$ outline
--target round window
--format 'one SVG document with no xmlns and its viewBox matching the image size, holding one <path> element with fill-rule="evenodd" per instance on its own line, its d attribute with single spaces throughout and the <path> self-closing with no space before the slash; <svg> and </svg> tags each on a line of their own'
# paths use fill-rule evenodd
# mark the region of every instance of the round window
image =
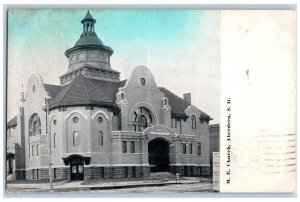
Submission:
<svg viewBox="0 0 300 202">
<path fill-rule="evenodd" d="M 55 126 L 57 122 L 56 121 L 55 119 L 53 122 L 53 123 Z"/>
<path fill-rule="evenodd" d="M 79 122 L 79 118 L 78 117 L 74 117 L 73 120 L 74 123 L 78 123 Z"/>
<path fill-rule="evenodd" d="M 36 90 L 36 88 L 34 84 L 32 88 L 33 94 Z"/>
<path fill-rule="evenodd" d="M 102 118 L 100 116 L 98 119 L 99 124 L 100 123 L 102 123 Z"/>
<path fill-rule="evenodd" d="M 146 81 L 145 78 L 140 78 L 140 83 L 143 87 L 144 86 L 146 85 Z"/>
</svg>

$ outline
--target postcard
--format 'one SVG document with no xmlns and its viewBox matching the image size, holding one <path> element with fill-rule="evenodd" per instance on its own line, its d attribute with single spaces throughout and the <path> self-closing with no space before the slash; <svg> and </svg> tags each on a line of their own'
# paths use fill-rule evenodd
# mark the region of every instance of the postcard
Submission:
<svg viewBox="0 0 300 202">
<path fill-rule="evenodd" d="M 121 193 L 235 192 L 295 192 L 296 181 L 296 10 L 243 10 L 123 9 L 93 8 L 89 9 L 69 8 L 34 9 L 8 8 L 7 12 L 6 87 L 7 92 L 6 107 L 7 111 L 6 130 L 6 168 L 6 194 L 64 192 L 87 193 Z"/>
</svg>

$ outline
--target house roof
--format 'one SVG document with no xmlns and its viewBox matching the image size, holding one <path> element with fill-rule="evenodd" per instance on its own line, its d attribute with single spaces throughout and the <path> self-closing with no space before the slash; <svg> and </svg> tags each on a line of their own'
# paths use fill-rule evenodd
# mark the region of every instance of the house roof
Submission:
<svg viewBox="0 0 300 202">
<path fill-rule="evenodd" d="M 7 127 L 8 128 L 9 128 L 17 126 L 17 116 L 14 116 L 9 122 L 8 120 Z"/>
<path fill-rule="evenodd" d="M 168 98 L 171 109 L 172 116 L 180 116 L 187 117 L 186 113 L 184 111 L 190 104 L 183 99 L 176 95 L 170 91 L 163 87 L 159 87 L 159 90 Z"/>
<path fill-rule="evenodd" d="M 61 87 L 60 90 L 54 98 L 49 101 L 49 109 L 54 108 L 59 106 L 86 105 L 91 104 L 117 107 L 118 106 L 114 103 L 115 97 L 119 87 L 119 82 L 115 82 L 95 79 L 84 77 L 81 73 L 75 78 L 73 79 L 71 83 Z"/>
<path fill-rule="evenodd" d="M 168 98 L 170 107 L 171 107 L 171 115 L 175 117 L 187 117 L 185 111 L 191 104 L 186 101 L 178 96 L 172 92 L 163 87 L 159 87 L 159 90 Z M 200 110 L 201 111 L 201 115 L 200 118 L 209 119 L 210 119 L 210 116 Z"/>
<path fill-rule="evenodd" d="M 119 82 L 115 82 L 104 80 L 100 80 L 92 78 L 88 78 L 80 74 L 75 78 L 68 84 L 64 86 L 60 86 L 45 84 L 46 91 L 49 92 L 52 98 L 49 102 L 49 109 L 55 108 L 61 106 L 70 106 L 87 105 L 91 104 L 111 107 L 118 108 L 115 102 L 116 95 L 120 87 L 124 87 L 127 81 L 128 80 L 123 80 Z M 168 98 L 172 116 L 185 118 L 188 117 L 184 111 L 191 105 L 189 103 L 172 92 L 163 87 L 159 87 L 159 90 Z M 210 119 L 210 116 L 205 113 L 201 111 L 201 116 L 199 118 Z"/>
<path fill-rule="evenodd" d="M 48 92 L 50 97 L 52 98 L 55 97 L 55 96 L 59 91 L 61 87 L 61 86 L 50 84 L 44 84 L 44 85 L 46 92 Z"/>
</svg>

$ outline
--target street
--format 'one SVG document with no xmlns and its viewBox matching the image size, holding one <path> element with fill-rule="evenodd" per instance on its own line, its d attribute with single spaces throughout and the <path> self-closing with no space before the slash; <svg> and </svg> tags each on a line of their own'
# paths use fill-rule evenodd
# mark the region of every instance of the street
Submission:
<svg viewBox="0 0 300 202">
<path fill-rule="evenodd" d="M 151 193 L 168 193 L 199 192 L 212 192 L 212 184 L 207 181 L 201 181 L 203 182 L 188 180 L 184 180 L 177 184 L 175 181 L 163 182 L 159 181 L 129 182 L 108 183 L 104 183 L 97 185 L 80 185 L 80 182 L 72 182 L 60 185 L 54 186 L 53 192 L 60 193 L 69 193 L 73 192 L 78 193 Z M 8 184 L 7 193 L 29 193 L 36 192 L 40 193 L 45 192 L 50 192 L 49 187 L 47 183 L 43 184 Z"/>
</svg>

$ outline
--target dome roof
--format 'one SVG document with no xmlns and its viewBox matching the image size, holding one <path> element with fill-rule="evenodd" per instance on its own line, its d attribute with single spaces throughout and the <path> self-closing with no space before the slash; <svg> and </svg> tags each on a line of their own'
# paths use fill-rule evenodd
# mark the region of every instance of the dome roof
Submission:
<svg viewBox="0 0 300 202">
<path fill-rule="evenodd" d="M 76 43 L 74 47 L 79 46 L 97 45 L 101 45 L 104 46 L 103 42 L 101 41 L 95 33 L 88 33 L 85 35 L 86 34 L 82 34 L 82 36 L 80 38 Z"/>
<path fill-rule="evenodd" d="M 81 49 L 83 48 L 87 48 L 91 47 L 100 49 L 106 52 L 110 55 L 114 54 L 113 53 L 113 49 L 109 47 L 104 45 L 102 41 L 100 40 L 95 32 L 94 23 L 95 25 L 96 21 L 92 16 L 89 11 L 88 11 L 84 18 L 83 18 L 81 22 L 83 25 L 83 31 L 81 35 L 80 36 L 79 40 L 75 43 L 74 47 L 70 48 L 71 49 L 66 50 L 65 55 L 68 57 L 69 54 L 75 50 Z"/>
</svg>

